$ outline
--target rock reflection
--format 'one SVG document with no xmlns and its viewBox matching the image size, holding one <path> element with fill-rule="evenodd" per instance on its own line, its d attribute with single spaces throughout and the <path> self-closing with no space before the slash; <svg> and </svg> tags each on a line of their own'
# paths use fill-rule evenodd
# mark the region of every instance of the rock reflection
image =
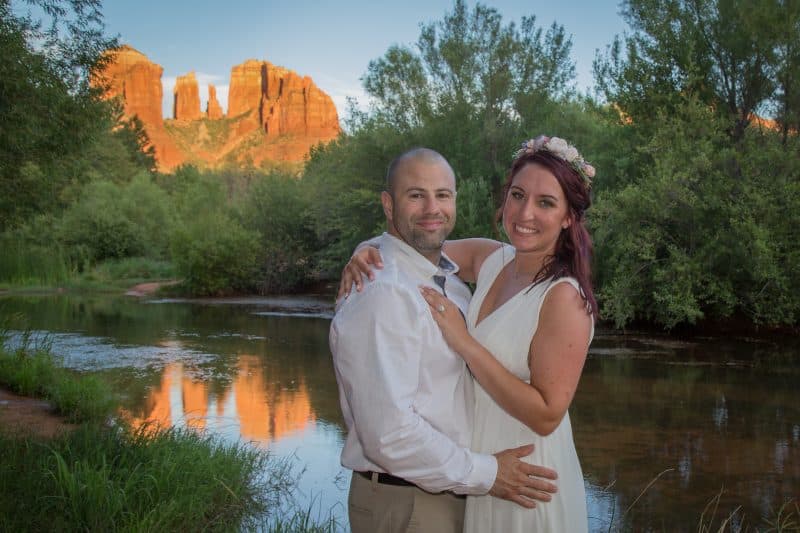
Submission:
<svg viewBox="0 0 800 533">
<path fill-rule="evenodd" d="M 255 355 L 239 355 L 237 365 L 237 372 L 231 384 L 220 392 L 209 393 L 209 382 L 199 380 L 180 363 L 173 363 L 164 367 L 159 384 L 151 389 L 138 413 L 124 412 L 134 428 L 151 427 L 155 429 L 175 425 L 201 430 L 213 425 L 216 430 L 235 427 L 243 440 L 267 444 L 287 435 L 311 428 L 316 424 L 316 418 L 304 379 L 300 378 L 288 386 L 278 381 L 268 381 L 262 358 Z M 209 411 L 215 415 L 209 419 Z"/>
</svg>

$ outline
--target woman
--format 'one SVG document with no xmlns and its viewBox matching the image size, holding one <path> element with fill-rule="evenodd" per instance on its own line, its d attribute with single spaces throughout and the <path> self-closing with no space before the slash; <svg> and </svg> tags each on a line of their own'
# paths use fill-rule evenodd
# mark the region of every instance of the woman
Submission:
<svg viewBox="0 0 800 533">
<path fill-rule="evenodd" d="M 550 502 L 530 509 L 491 496 L 469 497 L 464 525 L 467 532 L 502 531 L 584 531 L 588 529 L 583 477 L 572 438 L 568 409 L 575 392 L 593 333 L 596 304 L 590 283 L 591 241 L 584 224 L 594 168 L 586 163 L 575 148 L 562 139 L 542 136 L 524 143 L 515 156 L 504 189 L 501 224 L 512 246 L 487 239 L 448 240 L 443 251 L 459 265 L 461 278 L 477 285 L 465 322 L 455 305 L 431 289 L 420 288 L 449 345 L 465 360 L 480 387 L 476 387 L 476 398 L 472 450 L 489 453 L 534 442 L 536 450 L 525 460 L 557 470 L 559 490 Z M 378 261 L 372 248 L 358 251 L 343 273 L 343 289 L 354 283 L 360 287 L 362 273 L 369 273 L 369 264 Z"/>
</svg>

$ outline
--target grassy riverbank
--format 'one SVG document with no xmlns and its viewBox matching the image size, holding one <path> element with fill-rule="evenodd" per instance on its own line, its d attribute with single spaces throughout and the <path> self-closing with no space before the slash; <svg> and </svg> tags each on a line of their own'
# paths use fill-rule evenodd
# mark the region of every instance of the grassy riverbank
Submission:
<svg viewBox="0 0 800 533">
<path fill-rule="evenodd" d="M 0 426 L 0 531 L 32 531 L 56 529 L 70 531 L 228 531 L 259 529 L 265 531 L 333 531 L 337 526 L 331 521 L 316 523 L 308 512 L 279 513 L 280 504 L 293 487 L 292 465 L 246 445 L 230 445 L 209 436 L 182 429 L 129 428 L 124 423 L 111 418 L 116 404 L 107 385 L 96 378 L 75 375 L 64 369 L 45 347 L 36 349 L 23 342 L 23 348 L 12 350 L 2 347 L 4 338 L 0 331 L 0 386 L 21 394 L 47 399 L 57 413 L 78 425 L 53 438 L 38 437 L 9 426 Z"/>
<path fill-rule="evenodd" d="M 19 292 L 32 292 L 62 290 L 73 290 L 102 292 L 123 290 L 139 283 L 170 280 L 176 277 L 174 265 L 168 261 L 137 257 L 107 260 L 88 267 L 80 268 L 62 254 L 58 253 L 48 256 L 33 249 L 27 249 L 15 256 L 10 254 L 0 258 L 0 290 Z"/>
</svg>

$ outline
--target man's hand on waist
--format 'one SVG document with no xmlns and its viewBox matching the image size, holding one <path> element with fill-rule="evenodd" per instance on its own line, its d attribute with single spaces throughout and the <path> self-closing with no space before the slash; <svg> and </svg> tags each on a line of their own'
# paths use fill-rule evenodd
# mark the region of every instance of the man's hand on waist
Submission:
<svg viewBox="0 0 800 533">
<path fill-rule="evenodd" d="M 549 481 L 557 479 L 556 472 L 548 468 L 527 463 L 519 459 L 531 454 L 534 448 L 533 444 L 506 450 L 493 454 L 497 459 L 498 469 L 496 479 L 489 493 L 493 496 L 512 501 L 523 507 L 530 508 L 536 507 L 536 501 L 548 502 L 557 490 L 556 485 Z"/>
</svg>

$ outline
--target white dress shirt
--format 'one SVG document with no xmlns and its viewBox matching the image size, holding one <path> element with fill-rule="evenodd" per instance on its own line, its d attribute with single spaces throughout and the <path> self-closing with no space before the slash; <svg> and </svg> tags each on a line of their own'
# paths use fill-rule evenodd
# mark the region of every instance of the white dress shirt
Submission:
<svg viewBox="0 0 800 533">
<path fill-rule="evenodd" d="M 421 284 L 441 290 L 432 279 L 434 275 L 446 275 L 445 293 L 465 314 L 470 296 L 468 289 L 454 274 L 458 269 L 446 256 L 441 264 L 453 267 L 449 272 L 437 267 L 400 239 L 385 233 L 378 240 L 384 267 L 375 271 L 375 281 L 365 283 L 361 293 L 354 291 L 339 303 L 330 330 L 330 342 L 339 390 L 341 406 L 348 432 L 341 456 L 342 465 L 353 470 L 386 472 L 405 479 L 430 492 L 452 491 L 459 494 L 486 494 L 493 485 L 498 470 L 495 456 L 470 452 L 473 405 L 473 384 L 465 363 L 447 344 L 419 290 Z"/>
</svg>

